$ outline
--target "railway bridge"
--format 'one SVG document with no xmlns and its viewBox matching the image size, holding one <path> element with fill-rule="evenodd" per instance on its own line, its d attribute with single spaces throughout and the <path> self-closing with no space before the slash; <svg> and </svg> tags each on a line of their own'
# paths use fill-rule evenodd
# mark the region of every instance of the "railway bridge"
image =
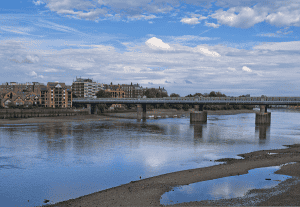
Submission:
<svg viewBox="0 0 300 207">
<path fill-rule="evenodd" d="M 195 110 L 190 113 L 190 122 L 207 122 L 207 111 L 203 111 L 203 105 L 260 105 L 260 111 L 256 114 L 255 123 L 260 124 L 270 124 L 271 120 L 271 113 L 266 110 L 271 105 L 300 105 L 300 97 L 273 97 L 262 96 L 258 97 L 175 97 L 153 98 L 74 98 L 72 102 L 77 103 L 86 104 L 90 114 L 97 113 L 97 107 L 92 107 L 93 105 L 100 104 L 137 104 L 137 119 L 146 119 L 146 105 L 149 104 L 190 104 L 194 105 Z M 91 108 L 95 108 L 94 112 Z"/>
</svg>

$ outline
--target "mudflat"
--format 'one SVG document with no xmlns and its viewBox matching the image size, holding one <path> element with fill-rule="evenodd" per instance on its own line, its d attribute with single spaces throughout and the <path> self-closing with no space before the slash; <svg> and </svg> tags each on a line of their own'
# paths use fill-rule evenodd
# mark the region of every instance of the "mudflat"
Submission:
<svg viewBox="0 0 300 207">
<path fill-rule="evenodd" d="M 232 199 L 225 199 L 210 201 L 193 202 L 176 204 L 173 206 L 198 206 L 231 205 L 245 205 L 274 206 L 291 205 L 296 206 L 300 205 L 300 179 L 296 178 L 300 176 L 300 144 L 286 146 L 286 149 L 278 149 L 257 151 L 240 155 L 244 159 L 232 159 L 232 158 L 216 160 L 223 163 L 221 164 L 209 167 L 188 170 L 165 174 L 149 178 L 131 182 L 123 185 L 73 199 L 50 205 L 47 206 L 111 206 L 160 206 L 160 196 L 164 193 L 179 185 L 186 185 L 197 182 L 215 179 L 230 176 L 246 174 L 251 169 L 263 167 L 276 166 L 292 162 L 297 162 L 294 164 L 288 164 L 283 166 L 275 173 L 293 176 L 295 177 L 288 179 L 277 186 L 269 189 L 254 189 L 249 192 L 257 195 Z"/>
<path fill-rule="evenodd" d="M 40 117 L 24 118 L 20 118 L 4 119 L 0 119 L 0 125 L 5 124 L 17 124 L 36 123 L 41 123 L 68 122 L 74 122 L 72 121 L 78 122 L 96 120 L 114 120 L 117 118 L 100 115 L 78 115 L 76 116 L 66 116 L 46 117 Z"/>
<path fill-rule="evenodd" d="M 85 115 L 67 116 L 45 117 L 20 118 L 2 119 L 0 119 L 0 125 L 3 124 L 16 124 L 37 123 L 41 123 L 62 122 L 70 122 L 77 121 L 75 122 L 102 120 L 116 120 L 119 118 L 129 118 L 136 119 L 137 117 L 137 113 L 135 112 L 129 112 L 125 113 L 106 113 L 99 115 Z M 147 115 L 153 115 L 155 114 L 163 116 L 167 115 L 171 117 L 172 116 L 177 115 L 181 116 L 182 114 L 187 115 L 191 112 L 189 111 L 183 111 L 183 110 L 175 112 L 166 110 L 165 111 L 161 111 L 157 110 L 159 111 L 149 111 L 148 110 Z M 255 113 L 255 111 L 251 110 L 221 110 L 217 111 L 208 111 L 208 114 L 227 114 L 248 113 Z"/>
</svg>

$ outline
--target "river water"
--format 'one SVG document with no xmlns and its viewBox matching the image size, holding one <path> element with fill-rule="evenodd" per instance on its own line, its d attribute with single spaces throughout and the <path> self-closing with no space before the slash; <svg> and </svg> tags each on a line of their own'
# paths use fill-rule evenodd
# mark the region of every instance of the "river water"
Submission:
<svg viewBox="0 0 300 207">
<path fill-rule="evenodd" d="M 149 119 L 144 122 L 131 119 L 122 119 L 114 121 L 97 121 L 29 124 L 0 125 L 0 204 L 6 206 L 35 206 L 44 204 L 44 198 L 53 203 L 77 197 L 137 180 L 163 174 L 177 171 L 209 166 L 219 164 L 213 160 L 226 157 L 239 158 L 237 154 L 265 149 L 285 148 L 281 145 L 300 143 L 300 112 L 293 110 L 285 110 L 275 109 L 271 111 L 271 126 L 255 126 L 255 113 L 230 115 L 208 115 L 208 120 L 206 124 L 190 124 L 188 117 L 179 118 Z"/>
</svg>

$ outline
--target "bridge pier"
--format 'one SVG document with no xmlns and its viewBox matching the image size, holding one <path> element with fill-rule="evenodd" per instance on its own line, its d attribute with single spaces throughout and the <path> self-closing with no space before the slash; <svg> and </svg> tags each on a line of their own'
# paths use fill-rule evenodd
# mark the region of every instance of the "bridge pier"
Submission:
<svg viewBox="0 0 300 207">
<path fill-rule="evenodd" d="M 94 110 L 93 111 L 96 116 L 98 112 L 98 108 L 96 104 L 94 104 Z"/>
<path fill-rule="evenodd" d="M 91 111 L 92 113 L 92 108 L 91 104 L 87 104 L 88 114 L 91 115 L 92 114 Z"/>
<path fill-rule="evenodd" d="M 137 104 L 137 118 L 138 120 L 142 119 L 146 119 L 146 104 Z"/>
<path fill-rule="evenodd" d="M 256 113 L 255 123 L 258 124 L 270 124 L 271 122 L 271 113 L 269 112 L 267 112 L 268 105 L 260 105 L 260 112 Z"/>
<path fill-rule="evenodd" d="M 98 110 L 97 105 L 95 104 L 87 104 L 88 113 L 89 115 L 94 114 L 96 115 Z"/>
<path fill-rule="evenodd" d="M 203 111 L 203 106 L 202 104 L 200 105 L 194 105 L 194 109 L 196 109 L 190 113 L 190 123 L 201 122 L 207 122 L 207 111 Z"/>
</svg>

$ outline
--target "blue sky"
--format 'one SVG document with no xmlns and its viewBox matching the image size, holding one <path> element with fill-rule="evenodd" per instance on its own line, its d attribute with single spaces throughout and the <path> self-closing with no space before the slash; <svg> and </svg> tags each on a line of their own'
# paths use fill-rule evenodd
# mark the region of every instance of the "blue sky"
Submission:
<svg viewBox="0 0 300 207">
<path fill-rule="evenodd" d="M 21 83 L 37 81 L 45 83 L 52 81 L 58 81 L 70 84 L 78 76 L 90 78 L 101 83 L 127 84 L 138 83 L 145 87 L 164 87 L 170 93 L 178 93 L 182 96 L 198 92 L 207 93 L 213 90 L 235 96 L 246 94 L 254 96 L 266 95 L 271 96 L 299 96 L 300 85 L 299 81 L 300 45 L 299 37 L 300 15 L 300 0 L 283 1 L 279 0 L 184 0 L 74 0 L 13 0 L 0 2 L 0 52 L 1 70 L 0 83 L 15 81 Z"/>
</svg>

